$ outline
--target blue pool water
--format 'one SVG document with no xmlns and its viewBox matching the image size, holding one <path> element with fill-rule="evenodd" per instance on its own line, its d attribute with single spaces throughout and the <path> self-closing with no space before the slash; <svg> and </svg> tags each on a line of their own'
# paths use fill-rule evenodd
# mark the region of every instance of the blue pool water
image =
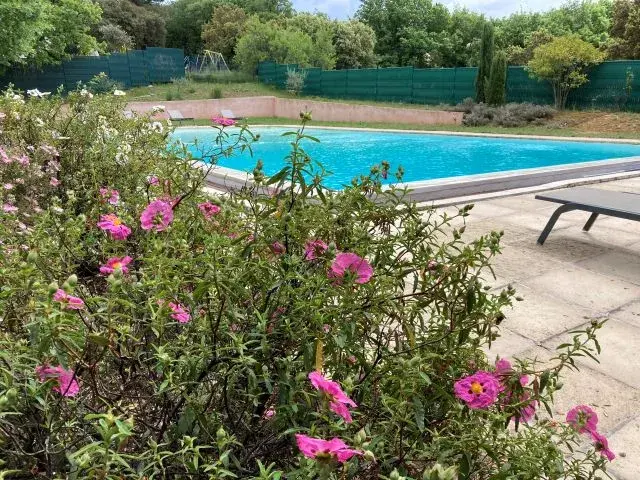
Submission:
<svg viewBox="0 0 640 480">
<path fill-rule="evenodd" d="M 371 131 L 339 130 L 309 128 L 307 133 L 318 138 L 320 143 L 305 141 L 303 146 L 312 158 L 321 162 L 332 174 L 325 183 L 329 187 L 338 188 L 350 182 L 352 178 L 369 172 L 370 167 L 384 160 L 390 162 L 393 173 L 400 164 L 405 170 L 404 181 L 426 180 L 457 176 L 513 170 L 636 156 L 640 155 L 640 145 L 546 140 L 514 139 Z M 238 154 L 230 158 L 221 158 L 218 165 L 244 171 L 252 171 L 258 159 L 263 160 L 265 173 L 269 176 L 280 170 L 284 164 L 284 158 L 290 150 L 291 137 L 281 137 L 282 133 L 292 129 L 284 127 L 252 127 L 252 132 L 260 134 L 260 140 L 253 145 L 253 157 L 248 153 Z M 196 158 L 213 143 L 217 131 L 208 129 L 194 129 L 184 128 L 175 130 L 174 136 L 187 144 Z M 388 182 L 393 183 L 396 179 L 390 174 Z M 198 147 L 193 146 L 197 138 Z"/>
</svg>

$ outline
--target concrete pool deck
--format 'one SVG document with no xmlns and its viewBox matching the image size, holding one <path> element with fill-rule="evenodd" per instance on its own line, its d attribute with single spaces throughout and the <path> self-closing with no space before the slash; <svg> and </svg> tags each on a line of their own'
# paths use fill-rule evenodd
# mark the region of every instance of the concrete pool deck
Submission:
<svg viewBox="0 0 640 480">
<path fill-rule="evenodd" d="M 579 361 L 580 371 L 566 373 L 564 386 L 556 395 L 554 416 L 563 420 L 567 410 L 577 404 L 591 405 L 600 415 L 600 430 L 609 438 L 609 445 L 617 455 L 610 468 L 610 473 L 619 480 L 640 480 L 640 345 L 640 223 L 608 217 L 600 217 L 588 233 L 581 229 L 590 214 L 576 211 L 562 215 L 544 246 L 537 245 L 536 239 L 557 205 L 534 199 L 534 193 L 522 195 L 479 201 L 471 211 L 463 238 L 470 239 L 493 230 L 504 231 L 502 254 L 495 259 L 493 264 L 497 278 L 487 282 L 498 289 L 510 283 L 524 299 L 505 311 L 506 318 L 502 324 L 502 334 L 489 351 L 490 357 L 501 356 L 535 357 L 544 362 L 554 355 L 555 347 L 569 338 L 568 332 L 589 323 L 592 318 L 609 318 L 598 336 L 602 349 L 599 364 L 585 358 Z M 640 176 L 591 185 L 596 188 L 640 193 Z M 453 206 L 439 208 L 452 214 L 458 209 Z"/>
</svg>

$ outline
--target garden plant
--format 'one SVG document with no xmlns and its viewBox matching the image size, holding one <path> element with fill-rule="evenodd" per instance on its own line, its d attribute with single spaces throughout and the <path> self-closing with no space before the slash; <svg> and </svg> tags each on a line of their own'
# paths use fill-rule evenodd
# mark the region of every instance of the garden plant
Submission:
<svg viewBox="0 0 640 480">
<path fill-rule="evenodd" d="M 385 161 L 341 191 L 324 189 L 322 164 L 306 155 L 305 146 L 318 140 L 304 133 L 311 114 L 303 113 L 301 129 L 286 134 L 292 146 L 284 169 L 267 178 L 259 161 L 247 188 L 219 196 L 202 189 L 217 159 L 250 150 L 258 138 L 247 126 L 216 118 L 217 143 L 196 158 L 171 138 L 171 124 L 145 115 L 125 119 L 123 97 L 76 92 L 35 99 L 9 89 L 0 100 L 0 473 L 5 478 L 136 479 L 185 478 L 463 479 L 601 479 L 613 454 L 597 430 L 597 412 L 581 405 L 554 421 L 550 408 L 564 368 L 576 368 L 576 357 L 593 356 L 599 348 L 595 334 L 603 323 L 594 322 L 561 347 L 551 362 L 487 358 L 486 349 L 498 335 L 504 311 L 516 298 L 512 288 L 494 291 L 487 285 L 493 257 L 500 253 L 500 232 L 469 239 L 463 225 L 472 207 L 463 207 L 454 217 L 413 204 L 402 187 L 383 188 L 382 180 L 393 174 Z"/>
</svg>

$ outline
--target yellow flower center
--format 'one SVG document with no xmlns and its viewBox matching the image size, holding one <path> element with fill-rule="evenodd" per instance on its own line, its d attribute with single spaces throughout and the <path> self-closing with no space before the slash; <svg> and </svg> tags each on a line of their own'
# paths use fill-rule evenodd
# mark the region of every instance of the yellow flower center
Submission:
<svg viewBox="0 0 640 480">
<path fill-rule="evenodd" d="M 122 263 L 120 262 L 114 262 L 112 267 L 114 268 L 112 269 L 121 269 L 122 267 Z"/>
<path fill-rule="evenodd" d="M 471 392 L 475 394 L 479 394 L 483 393 L 483 386 L 478 382 L 473 382 L 471 385 Z"/>
<path fill-rule="evenodd" d="M 117 217 L 112 220 L 113 225 L 118 226 L 122 224 L 122 221 L 118 218 Z"/>
</svg>

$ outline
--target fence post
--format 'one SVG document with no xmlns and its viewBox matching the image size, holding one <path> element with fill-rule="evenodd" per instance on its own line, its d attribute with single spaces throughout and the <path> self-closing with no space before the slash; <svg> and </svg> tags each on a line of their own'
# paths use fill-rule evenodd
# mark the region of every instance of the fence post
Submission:
<svg viewBox="0 0 640 480">
<path fill-rule="evenodd" d="M 452 89 L 452 93 L 451 104 L 455 106 L 456 90 L 457 68 L 457 67 L 454 67 L 453 70 L 454 75 L 453 76 Z"/>
<path fill-rule="evenodd" d="M 344 98 L 349 98 L 348 94 L 349 86 L 349 73 L 351 69 L 346 69 L 345 80 Z"/>
<path fill-rule="evenodd" d="M 375 96 L 375 100 L 378 101 L 379 99 L 379 73 L 380 67 L 378 66 L 376 66 L 376 83 Z"/>
</svg>

